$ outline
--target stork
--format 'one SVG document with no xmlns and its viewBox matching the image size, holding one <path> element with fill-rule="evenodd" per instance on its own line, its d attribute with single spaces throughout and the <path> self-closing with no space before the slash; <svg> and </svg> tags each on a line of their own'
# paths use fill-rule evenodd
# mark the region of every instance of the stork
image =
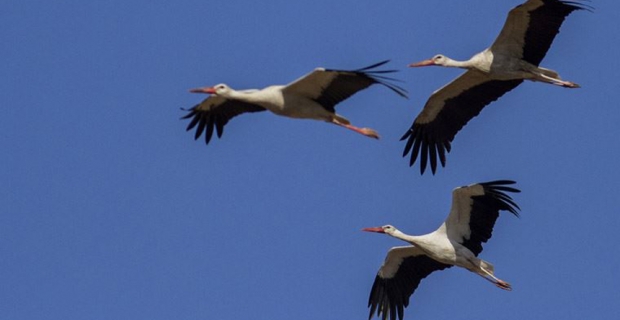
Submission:
<svg viewBox="0 0 620 320">
<path fill-rule="evenodd" d="M 409 243 L 409 246 L 394 247 L 390 249 L 384 262 L 377 274 L 369 296 L 370 320 L 375 312 L 383 319 L 404 319 L 404 308 L 408 306 L 410 297 L 418 286 L 421 280 L 433 272 L 456 266 L 461 267 L 481 276 L 503 290 L 511 290 L 511 285 L 495 276 L 493 264 L 476 257 L 482 252 L 482 243 L 486 243 L 491 238 L 493 228 L 500 211 L 508 211 L 518 217 L 519 207 L 506 192 L 520 192 L 520 190 L 507 186 L 516 183 L 507 179 L 475 184 L 454 189 L 452 196 L 452 206 L 445 222 L 436 231 L 420 236 L 407 235 L 390 225 L 363 229 L 363 231 L 374 232 L 386 234 Z"/>
<path fill-rule="evenodd" d="M 224 127 L 231 118 L 244 113 L 257 112 L 268 110 L 277 115 L 293 118 L 321 120 L 346 128 L 369 137 L 378 139 L 379 135 L 375 130 L 368 128 L 359 128 L 352 125 L 349 120 L 335 113 L 335 106 L 352 95 L 374 84 L 381 84 L 403 97 L 407 97 L 406 90 L 390 82 L 393 79 L 383 76 L 396 70 L 375 70 L 390 60 L 386 60 L 361 69 L 349 71 L 318 68 L 287 85 L 273 85 L 260 90 L 235 90 L 225 84 L 219 84 L 215 86 L 193 89 L 189 92 L 211 94 L 211 96 L 189 110 L 188 114 L 181 119 L 193 118 L 187 127 L 187 132 L 196 126 L 195 140 L 205 133 L 205 142 L 209 144 L 215 128 L 219 139 L 222 135 Z"/>
<path fill-rule="evenodd" d="M 409 64 L 409 67 L 436 66 L 453 67 L 466 69 L 466 72 L 432 94 L 408 131 L 402 136 L 401 140 L 407 140 L 403 153 L 404 158 L 411 152 L 409 164 L 411 167 L 420 156 L 420 173 L 423 174 L 429 160 L 432 173 L 436 172 L 438 158 L 443 168 L 446 163 L 446 153 L 451 151 L 451 143 L 458 132 L 470 120 L 479 114 L 484 107 L 519 85 L 525 80 L 543 82 L 566 88 L 580 88 L 578 84 L 560 79 L 559 73 L 538 66 L 549 49 L 565 18 L 574 11 L 591 8 L 577 1 L 547 0 L 529 0 L 511 10 L 499 35 L 491 46 L 466 61 L 457 61 L 440 54 L 421 62 Z"/>
</svg>

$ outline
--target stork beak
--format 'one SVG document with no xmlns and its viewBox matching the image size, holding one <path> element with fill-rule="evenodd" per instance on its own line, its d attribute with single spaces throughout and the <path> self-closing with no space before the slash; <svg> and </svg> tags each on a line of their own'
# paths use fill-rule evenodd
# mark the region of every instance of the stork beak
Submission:
<svg viewBox="0 0 620 320">
<path fill-rule="evenodd" d="M 381 233 L 385 233 L 382 227 L 375 227 L 371 228 L 366 228 L 362 229 L 362 231 L 371 232 Z"/>
<path fill-rule="evenodd" d="M 194 93 L 200 93 L 211 94 L 215 94 L 216 92 L 214 88 L 212 87 L 202 87 L 204 88 L 200 88 L 190 89 L 189 92 Z"/>
<path fill-rule="evenodd" d="M 436 65 L 434 61 L 432 59 L 428 59 L 416 63 L 412 63 L 407 66 L 410 67 L 416 67 L 431 66 Z"/>
</svg>

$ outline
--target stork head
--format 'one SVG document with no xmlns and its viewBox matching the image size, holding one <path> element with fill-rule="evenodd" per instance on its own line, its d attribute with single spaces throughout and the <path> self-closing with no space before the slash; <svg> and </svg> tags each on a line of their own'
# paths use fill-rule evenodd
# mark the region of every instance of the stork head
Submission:
<svg viewBox="0 0 620 320">
<path fill-rule="evenodd" d="M 397 231 L 397 229 L 391 225 L 387 225 L 379 227 L 366 228 L 362 229 L 362 231 L 371 232 L 381 233 L 385 234 L 392 235 Z"/>
<path fill-rule="evenodd" d="M 448 60 L 446 56 L 439 54 L 437 55 L 436 55 L 430 59 L 424 60 L 416 63 L 412 63 L 407 66 L 409 67 L 413 67 L 434 66 L 445 66 Z"/>
<path fill-rule="evenodd" d="M 197 88 L 189 90 L 189 92 L 194 93 L 201 93 L 212 94 L 221 95 L 225 94 L 231 90 L 230 87 L 225 84 L 219 84 L 212 87 L 207 87 Z"/>
</svg>

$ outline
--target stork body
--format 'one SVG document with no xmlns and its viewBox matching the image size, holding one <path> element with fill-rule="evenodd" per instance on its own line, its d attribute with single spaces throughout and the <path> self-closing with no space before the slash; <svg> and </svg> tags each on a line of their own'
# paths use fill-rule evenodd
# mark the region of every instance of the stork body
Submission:
<svg viewBox="0 0 620 320">
<path fill-rule="evenodd" d="M 362 229 L 365 231 L 383 233 L 409 243 L 410 246 L 395 247 L 390 250 L 374 281 L 369 298 L 370 318 L 376 313 L 385 320 L 388 316 L 391 320 L 404 319 L 404 308 L 408 306 L 410 297 L 418 286 L 421 280 L 433 272 L 456 266 L 464 268 L 484 278 L 503 290 L 511 290 L 511 285 L 495 276 L 492 264 L 477 257 L 482 250 L 482 243 L 486 243 L 491 238 L 494 225 L 500 211 L 508 211 L 517 216 L 519 207 L 506 192 L 520 192 L 519 190 L 508 186 L 515 182 L 502 180 L 476 184 L 458 188 L 453 191 L 452 207 L 446 220 L 436 231 L 420 236 L 406 235 L 391 225 Z"/>
<path fill-rule="evenodd" d="M 576 83 L 563 80 L 556 71 L 538 66 L 549 49 L 565 18 L 574 11 L 589 8 L 576 1 L 548 0 L 529 0 L 510 11 L 503 28 L 492 46 L 475 55 L 467 61 L 457 61 L 440 54 L 430 59 L 411 64 L 410 67 L 439 66 L 460 68 L 468 70 L 457 78 L 432 94 L 410 128 L 400 140 L 407 140 L 403 156 L 410 154 L 410 167 L 420 156 L 420 171 L 423 175 L 429 161 L 433 175 L 436 171 L 438 161 L 445 167 L 446 153 L 451 151 L 451 143 L 455 136 L 467 122 L 479 114 L 484 107 L 527 80 L 547 83 L 567 88 L 580 88 Z"/>
<path fill-rule="evenodd" d="M 336 114 L 329 111 L 316 101 L 309 97 L 297 94 L 287 94 L 285 90 L 287 86 L 281 85 L 275 85 L 267 87 L 261 90 L 252 89 L 248 90 L 235 90 L 229 87 L 225 84 L 219 84 L 214 87 L 213 93 L 229 101 L 236 101 L 261 107 L 277 115 L 291 118 L 319 120 L 324 121 L 331 122 L 333 118 L 340 117 Z M 201 89 L 193 89 L 192 92 L 199 93 Z M 207 89 L 203 93 L 211 93 Z"/>
<path fill-rule="evenodd" d="M 189 90 L 190 92 L 211 94 L 211 96 L 189 110 L 190 111 L 183 119 L 192 119 L 187 128 L 188 131 L 196 127 L 195 140 L 205 132 L 205 141 L 208 145 L 214 131 L 221 137 L 224 125 L 232 118 L 240 114 L 250 112 L 258 112 L 268 110 L 277 115 L 291 118 L 319 120 L 329 122 L 349 129 L 372 138 L 380 138 L 375 130 L 368 128 L 359 128 L 351 125 L 350 121 L 334 112 L 336 105 L 356 93 L 374 84 L 382 84 L 401 96 L 406 97 L 406 91 L 390 82 L 391 79 L 381 74 L 395 72 L 394 70 L 372 70 L 388 62 L 384 61 L 365 68 L 351 71 L 323 69 L 319 68 L 287 85 L 273 85 L 260 90 L 234 90 L 225 84 Z"/>
</svg>

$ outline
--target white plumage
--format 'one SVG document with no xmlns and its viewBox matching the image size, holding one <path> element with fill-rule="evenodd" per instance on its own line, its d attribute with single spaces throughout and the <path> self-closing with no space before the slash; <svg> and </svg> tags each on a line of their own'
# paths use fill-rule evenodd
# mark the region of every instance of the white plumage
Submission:
<svg viewBox="0 0 620 320">
<path fill-rule="evenodd" d="M 407 140 L 403 155 L 411 154 L 409 165 L 413 165 L 418 157 L 420 158 L 420 171 L 423 175 L 429 161 L 432 173 L 436 172 L 438 160 L 444 167 L 446 162 L 446 153 L 451 151 L 451 143 L 455 136 L 467 122 L 479 114 L 484 107 L 519 85 L 525 80 L 538 81 L 569 88 L 579 88 L 578 84 L 562 80 L 556 71 L 538 67 L 550 47 L 564 20 L 569 14 L 576 10 L 588 9 L 588 7 L 576 1 L 546 0 L 529 0 L 510 11 L 503 28 L 491 47 L 475 55 L 467 61 L 455 61 L 443 55 L 437 55 L 430 59 L 411 64 L 410 67 L 435 66 L 453 67 L 467 69 L 465 73 L 432 94 L 410 128 L 400 140 Z"/>
<path fill-rule="evenodd" d="M 457 188 L 453 192 L 450 212 L 444 223 L 436 231 L 420 236 L 406 235 L 391 225 L 363 229 L 364 231 L 384 233 L 407 242 L 411 245 L 391 248 L 384 262 L 377 274 L 369 297 L 370 319 L 376 311 L 379 317 L 394 320 L 404 318 L 404 308 L 408 306 L 410 296 L 418 286 L 421 280 L 434 271 L 441 270 L 454 266 L 459 266 L 479 275 L 503 289 L 511 290 L 510 284 L 495 277 L 493 265 L 476 257 L 482 250 L 482 243 L 486 243 L 491 238 L 493 227 L 500 211 L 505 210 L 517 216 L 519 207 L 506 192 L 521 192 L 509 186 L 515 181 L 499 180 Z"/>
<path fill-rule="evenodd" d="M 187 127 L 188 131 L 196 127 L 195 140 L 205 133 L 205 141 L 208 145 L 215 129 L 219 138 L 223 133 L 224 126 L 232 118 L 243 113 L 256 112 L 268 110 L 275 114 L 291 118 L 321 120 L 341 126 L 372 138 L 379 138 L 378 133 L 373 129 L 355 127 L 345 118 L 335 113 L 335 106 L 352 95 L 374 84 L 380 84 L 385 86 L 401 96 L 406 97 L 406 90 L 390 82 L 391 78 L 382 75 L 396 70 L 372 70 L 383 65 L 389 61 L 384 61 L 361 69 L 348 71 L 319 68 L 287 85 L 276 85 L 267 87 L 261 90 L 235 90 L 224 84 L 219 84 L 213 87 L 208 87 L 193 89 L 189 92 L 211 94 L 211 96 L 189 110 L 188 114 L 181 119 L 192 119 Z"/>
</svg>

